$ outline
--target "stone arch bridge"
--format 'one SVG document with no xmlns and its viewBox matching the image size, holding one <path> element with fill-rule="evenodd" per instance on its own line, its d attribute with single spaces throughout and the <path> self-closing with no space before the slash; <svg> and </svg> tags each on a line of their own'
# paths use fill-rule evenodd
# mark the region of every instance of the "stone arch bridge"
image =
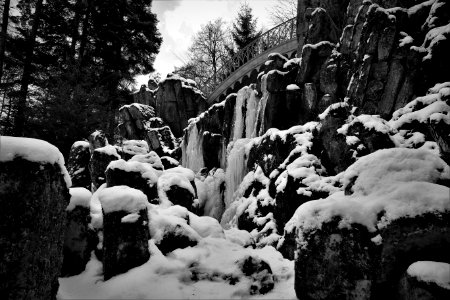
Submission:
<svg viewBox="0 0 450 300">
<path fill-rule="evenodd" d="M 275 52 L 282 54 L 288 58 L 291 58 L 295 56 L 298 44 L 296 36 L 296 18 L 293 18 L 272 28 L 259 36 L 248 45 L 237 53 L 218 70 L 216 76 L 209 79 L 206 83 L 203 91 L 207 96 L 208 103 L 211 104 L 223 101 L 228 94 L 236 92 L 242 87 L 255 82 L 259 73 L 264 70 L 264 64 L 267 60 L 268 54 Z"/>
</svg>

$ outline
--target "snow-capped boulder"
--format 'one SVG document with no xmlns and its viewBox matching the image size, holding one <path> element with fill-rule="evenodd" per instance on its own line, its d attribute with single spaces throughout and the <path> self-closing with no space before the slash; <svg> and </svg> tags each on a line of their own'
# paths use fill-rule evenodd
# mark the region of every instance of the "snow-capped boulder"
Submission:
<svg viewBox="0 0 450 300">
<path fill-rule="evenodd" d="M 165 169 L 161 158 L 153 151 L 149 152 L 151 153 L 143 154 L 138 154 L 133 156 L 130 160 L 131 161 L 138 161 L 138 162 L 150 164 L 155 170 L 159 170 L 161 171 Z"/>
<path fill-rule="evenodd" d="M 198 205 L 194 201 L 197 197 L 196 189 L 194 181 L 195 173 L 191 170 L 180 166 L 166 170 L 159 176 L 157 185 L 158 191 L 159 202 L 164 205 L 180 205 L 192 211 L 196 210 Z"/>
<path fill-rule="evenodd" d="M 148 245 L 149 235 L 147 205 L 147 198 L 141 191 L 125 186 L 116 186 L 103 189 L 98 196 L 103 212 L 103 271 L 104 279 L 107 280 L 115 275 L 123 273 L 146 262 L 150 256 Z"/>
<path fill-rule="evenodd" d="M 149 153 L 149 147 L 146 141 L 144 140 L 126 140 L 122 142 L 121 148 L 121 152 L 120 154 L 123 159 L 128 160 L 132 158 L 133 156 L 138 155 L 145 155 Z"/>
<path fill-rule="evenodd" d="M 323 299 L 330 297 L 346 297 L 363 299 L 388 297 L 395 294 L 401 276 L 411 263 L 425 258 L 438 261 L 445 261 L 444 257 L 450 249 L 450 227 L 448 223 L 450 213 L 449 188 L 439 184 L 447 184 L 450 177 L 450 168 L 443 160 L 428 150 L 401 149 L 393 148 L 378 151 L 361 158 L 342 174 L 345 192 L 337 192 L 327 198 L 308 202 L 299 207 L 290 222 L 297 236 L 296 280 L 295 287 L 298 298 Z"/>
<path fill-rule="evenodd" d="M 91 180 L 89 170 L 89 162 L 91 154 L 90 151 L 90 144 L 85 141 L 77 141 L 71 146 L 67 167 L 67 169 L 71 178 L 72 183 L 72 187 L 83 187 L 90 190 L 91 186 Z"/>
<path fill-rule="evenodd" d="M 66 219 L 66 208 L 70 200 L 69 189 L 71 184 L 69 175 L 64 165 L 64 158 L 56 147 L 44 141 L 35 139 L 0 136 L 0 220 L 0 247 L 2 254 L 0 261 L 0 294 L 7 299 L 54 299 L 56 295 L 59 275 L 63 259 L 63 248 Z"/>
<path fill-rule="evenodd" d="M 108 187 L 124 185 L 140 190 L 146 195 L 148 200 L 151 201 L 158 197 L 157 192 L 157 186 L 158 178 L 161 172 L 153 168 L 151 164 L 134 160 L 125 161 L 121 159 L 119 160 L 113 161 L 107 166 L 105 174 L 106 174 L 106 182 Z"/>
<path fill-rule="evenodd" d="M 190 217 L 188 210 L 184 207 L 177 205 L 166 208 L 163 208 L 159 206 L 152 206 L 149 212 L 149 225 L 151 238 L 154 240 L 155 244 L 164 255 L 177 249 L 196 246 L 202 237 L 189 225 Z"/>
<path fill-rule="evenodd" d="M 90 201 L 92 196 L 91 192 L 84 188 L 76 187 L 70 189 L 70 193 L 71 197 L 69 205 L 66 209 L 67 213 L 67 222 L 65 234 L 64 247 L 63 251 L 64 257 L 61 273 L 61 277 L 76 275 L 84 271 L 86 265 L 90 258 L 91 251 L 95 249 L 96 239 L 95 232 L 89 227 L 90 219 Z"/>
<path fill-rule="evenodd" d="M 450 264 L 448 263 L 431 261 L 418 261 L 409 266 L 400 282 L 399 291 L 398 290 L 399 299 L 446 299 L 450 297 Z"/>
<path fill-rule="evenodd" d="M 94 191 L 98 188 L 104 183 L 106 182 L 106 177 L 105 172 L 110 162 L 121 158 L 117 152 L 116 148 L 110 145 L 108 145 L 103 147 L 95 149 L 92 154 L 89 164 L 89 169 L 92 182 L 92 190 Z"/>
</svg>

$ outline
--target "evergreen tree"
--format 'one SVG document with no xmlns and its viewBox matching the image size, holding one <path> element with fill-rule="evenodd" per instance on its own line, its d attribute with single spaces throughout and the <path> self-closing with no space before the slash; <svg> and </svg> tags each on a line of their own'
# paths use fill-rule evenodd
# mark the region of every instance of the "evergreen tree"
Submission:
<svg viewBox="0 0 450 300">
<path fill-rule="evenodd" d="M 57 0 L 53 1 L 31 0 L 20 0 L 17 7 L 20 13 L 13 18 L 16 35 L 7 43 L 8 60 L 14 63 L 4 71 L 17 69 L 18 65 L 22 70 L 22 89 L 15 99 L 13 112 L 16 120 L 16 133 L 39 138 L 43 138 L 66 150 L 74 140 L 85 137 L 96 128 L 106 130 L 112 139 L 119 106 L 130 102 L 129 89 L 136 74 L 153 72 L 153 63 L 162 41 L 156 26 L 157 20 L 151 9 L 152 0 Z M 32 51 L 27 46 L 31 41 L 35 42 Z M 25 73 L 26 62 L 30 62 Z M 39 4 L 41 10 L 35 10 Z"/>
<path fill-rule="evenodd" d="M 257 37 L 261 33 L 257 29 L 257 19 L 254 18 L 251 7 L 247 3 L 243 3 L 240 7 L 236 20 L 233 24 L 232 37 L 237 46 L 238 50 L 245 48 L 251 41 Z"/>
</svg>

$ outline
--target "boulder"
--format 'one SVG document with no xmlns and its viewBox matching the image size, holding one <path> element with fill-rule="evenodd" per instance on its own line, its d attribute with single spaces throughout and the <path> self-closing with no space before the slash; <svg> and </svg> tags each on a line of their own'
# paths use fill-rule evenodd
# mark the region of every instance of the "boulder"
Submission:
<svg viewBox="0 0 450 300">
<path fill-rule="evenodd" d="M 242 272 L 247 276 L 251 278 L 252 281 L 249 292 L 251 295 L 260 294 L 265 294 L 269 292 L 274 288 L 275 284 L 275 278 L 270 267 L 268 263 L 258 257 L 254 257 L 249 255 L 239 260 L 237 263 Z"/>
<path fill-rule="evenodd" d="M 87 189 L 91 189 L 91 180 L 89 170 L 89 163 L 91 154 L 90 151 L 90 144 L 85 141 L 77 141 L 72 145 L 69 156 L 67 167 L 72 183 L 72 187 L 83 187 Z"/>
<path fill-rule="evenodd" d="M 151 153 L 145 154 L 138 154 L 133 156 L 130 160 L 131 161 L 135 161 L 143 163 L 149 164 L 156 170 L 160 170 L 160 171 L 164 170 L 164 166 L 161 158 L 153 151 L 149 152 Z M 167 157 L 174 161 L 177 161 L 173 159 L 171 159 L 173 158 Z"/>
<path fill-rule="evenodd" d="M 117 186 L 103 189 L 98 196 L 102 206 L 103 214 L 103 271 L 104 279 L 107 280 L 114 276 L 125 272 L 144 263 L 149 259 L 150 255 L 148 248 L 149 233 L 147 207 L 147 198 L 142 192 L 126 186 Z"/>
<path fill-rule="evenodd" d="M 189 169 L 181 167 L 176 167 L 164 171 L 158 179 L 158 196 L 161 204 L 170 204 L 182 206 L 192 211 L 196 211 L 196 205 L 194 201 L 197 197 L 196 193 L 196 189 L 194 181 L 195 173 Z"/>
<path fill-rule="evenodd" d="M 66 209 L 67 213 L 67 221 L 63 251 L 64 257 L 61 273 L 61 277 L 73 276 L 79 274 L 84 271 L 85 267 L 91 256 L 91 251 L 95 249 L 96 241 L 96 234 L 89 226 L 91 217 L 90 216 L 90 201 L 92 194 L 86 188 L 75 188 L 70 189 L 71 198 L 69 205 Z"/>
<path fill-rule="evenodd" d="M 6 299 L 56 299 L 56 294 L 58 290 L 58 280 L 63 260 L 63 249 L 66 220 L 66 208 L 69 203 L 70 177 L 66 170 L 63 157 L 57 148 L 42 140 L 1 136 L 0 141 L 0 203 L 1 207 L 0 238 L 0 248 L 2 252 L 0 260 L 0 294 Z"/>
<path fill-rule="evenodd" d="M 111 146 L 112 145 L 107 145 L 107 146 L 100 148 L 94 150 L 89 163 L 89 169 L 92 182 L 92 187 L 93 191 L 99 188 L 102 184 L 106 182 L 106 177 L 105 172 L 110 162 L 122 158 L 118 154 L 115 147 Z"/>
<path fill-rule="evenodd" d="M 433 299 L 446 299 L 450 297 L 450 263 L 428 261 L 418 261 L 420 262 L 415 262 L 409 266 L 399 283 L 399 299 L 418 299 L 422 300 Z"/>
<path fill-rule="evenodd" d="M 113 161 L 108 165 L 105 173 L 106 175 L 106 182 L 108 187 L 119 186 L 125 185 L 141 191 L 146 195 L 148 200 L 152 201 L 158 197 L 157 190 L 157 185 L 159 174 L 160 172 L 154 169 L 150 164 L 133 160 L 128 161 L 120 160 Z"/>
</svg>

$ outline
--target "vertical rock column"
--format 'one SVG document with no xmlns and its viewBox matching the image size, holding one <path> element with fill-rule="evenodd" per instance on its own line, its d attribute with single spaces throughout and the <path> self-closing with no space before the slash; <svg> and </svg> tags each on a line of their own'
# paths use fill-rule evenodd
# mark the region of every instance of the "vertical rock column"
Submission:
<svg viewBox="0 0 450 300">
<path fill-rule="evenodd" d="M 3 299 L 55 299 L 58 288 L 58 280 L 63 258 L 63 246 L 66 218 L 66 208 L 69 202 L 70 178 L 64 166 L 64 159 L 57 148 L 44 141 L 26 138 L 6 137 L 0 137 L 0 266 L 0 294 Z"/>
<path fill-rule="evenodd" d="M 102 206 L 103 214 L 103 230 L 104 234 L 103 245 L 103 265 L 104 279 L 107 280 L 114 276 L 125 272 L 144 263 L 149 259 L 150 255 L 148 248 L 148 241 L 150 237 L 148 226 L 147 203 L 147 198 L 141 191 L 125 186 L 116 186 L 114 187 L 106 188 L 100 192 L 99 197 Z"/>
<path fill-rule="evenodd" d="M 61 276 L 71 276 L 79 274 L 84 271 L 86 265 L 89 260 L 91 251 L 94 250 L 97 242 L 95 232 L 89 228 L 90 218 L 90 208 L 91 192 L 84 188 L 77 187 L 70 189 L 71 198 L 70 203 L 66 210 L 67 212 L 67 224 L 63 250 L 64 256 L 63 264 L 61 272 Z"/>
</svg>

